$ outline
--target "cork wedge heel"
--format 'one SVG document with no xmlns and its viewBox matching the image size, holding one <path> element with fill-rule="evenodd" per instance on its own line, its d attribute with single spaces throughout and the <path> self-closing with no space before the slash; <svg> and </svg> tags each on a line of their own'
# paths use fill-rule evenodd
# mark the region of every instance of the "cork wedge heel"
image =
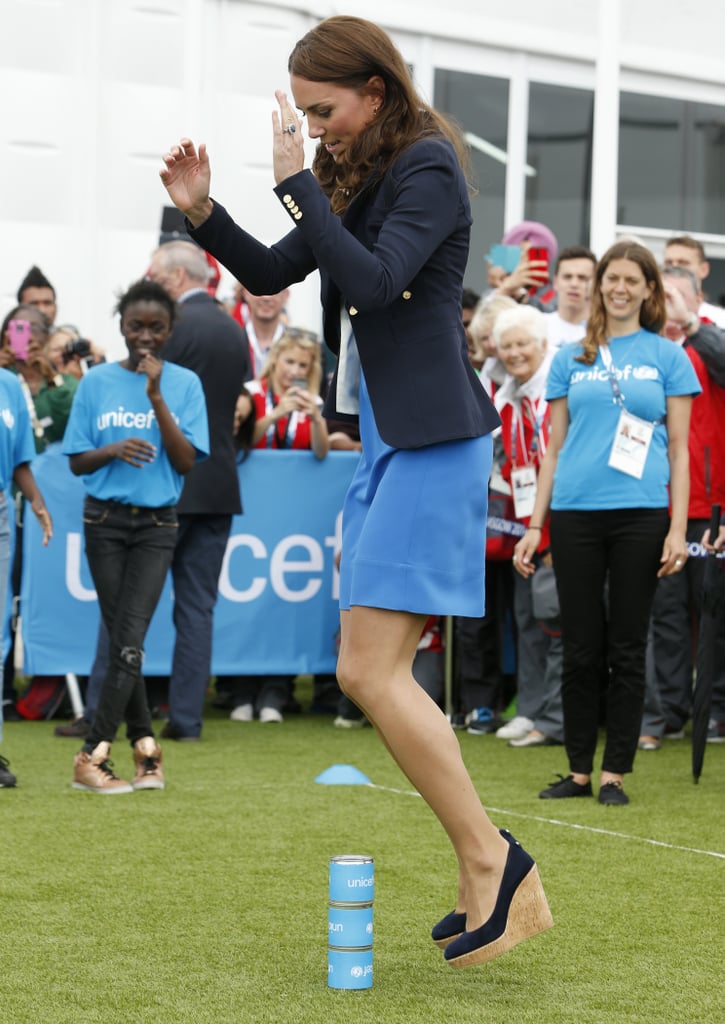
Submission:
<svg viewBox="0 0 725 1024">
<path fill-rule="evenodd" d="M 446 946 L 444 953 L 445 958 L 452 968 L 468 967 L 487 962 L 503 954 L 524 940 L 532 937 L 552 927 L 553 920 L 535 862 L 508 832 L 501 832 L 510 845 L 504 874 L 493 914 L 480 928 L 465 932 Z"/>
</svg>

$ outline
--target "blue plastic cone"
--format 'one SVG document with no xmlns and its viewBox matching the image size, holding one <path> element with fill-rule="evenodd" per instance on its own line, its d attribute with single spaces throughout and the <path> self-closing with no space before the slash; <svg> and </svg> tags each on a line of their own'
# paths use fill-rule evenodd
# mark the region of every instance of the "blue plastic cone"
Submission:
<svg viewBox="0 0 725 1024">
<path fill-rule="evenodd" d="M 358 769 L 351 765 L 338 764 L 330 767 L 316 777 L 315 782 L 327 785 L 371 785 L 370 780 Z"/>
</svg>

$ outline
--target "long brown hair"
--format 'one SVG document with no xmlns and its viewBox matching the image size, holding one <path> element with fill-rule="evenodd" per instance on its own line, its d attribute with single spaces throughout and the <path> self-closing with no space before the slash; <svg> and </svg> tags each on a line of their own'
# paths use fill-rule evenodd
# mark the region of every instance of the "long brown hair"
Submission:
<svg viewBox="0 0 725 1024">
<path fill-rule="evenodd" d="M 630 260 L 639 266 L 647 282 L 653 286 L 651 293 L 642 304 L 639 315 L 640 326 L 645 329 L 654 333 L 660 332 L 666 320 L 665 296 L 661 278 L 656 261 L 651 251 L 641 244 L 630 240 L 622 240 L 611 246 L 603 256 L 596 267 L 590 314 L 588 321 L 586 335 L 582 344 L 583 354 L 574 358 L 578 361 L 590 365 L 595 362 L 599 347 L 607 341 L 607 320 L 601 293 L 601 284 L 609 264 L 615 260 L 622 259 Z"/>
<path fill-rule="evenodd" d="M 337 165 L 321 143 L 317 150 L 312 168 L 335 213 L 343 213 L 356 193 L 373 172 L 380 177 L 399 154 L 420 138 L 434 136 L 447 138 L 454 146 L 465 172 L 468 162 L 465 146 L 455 126 L 418 96 L 407 65 L 390 38 L 380 27 L 369 21 L 352 16 L 336 16 L 324 20 L 298 41 L 288 59 L 289 74 L 314 82 L 329 82 L 364 94 L 372 77 L 379 76 L 385 84 L 380 109 L 373 122 L 358 135 Z"/>
</svg>

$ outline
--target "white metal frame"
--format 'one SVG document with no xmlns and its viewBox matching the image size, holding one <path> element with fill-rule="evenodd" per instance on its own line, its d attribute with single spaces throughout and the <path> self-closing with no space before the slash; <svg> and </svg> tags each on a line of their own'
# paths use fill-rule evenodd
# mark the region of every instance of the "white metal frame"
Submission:
<svg viewBox="0 0 725 1024">
<path fill-rule="evenodd" d="M 504 221 L 506 229 L 524 218 L 529 85 L 533 82 L 592 90 L 595 94 L 595 115 L 593 149 L 591 246 L 595 252 L 603 251 L 614 239 L 627 234 L 637 235 L 659 256 L 663 250 L 665 238 L 682 230 L 675 224 L 671 230 L 617 223 L 618 147 L 611 142 L 618 137 L 619 95 L 622 91 L 708 103 L 725 107 L 725 83 L 688 79 L 676 74 L 638 69 L 630 66 L 634 54 L 620 39 L 620 0 L 608 0 L 600 6 L 599 49 L 595 63 L 588 55 L 579 60 L 478 45 L 449 38 L 393 33 L 405 57 L 414 67 L 416 82 L 422 94 L 429 100 L 433 97 L 435 69 L 442 68 L 507 79 L 509 83 L 508 144 Z M 692 235 L 703 242 L 710 256 L 725 258 L 725 234 L 707 234 L 692 231 Z"/>
</svg>

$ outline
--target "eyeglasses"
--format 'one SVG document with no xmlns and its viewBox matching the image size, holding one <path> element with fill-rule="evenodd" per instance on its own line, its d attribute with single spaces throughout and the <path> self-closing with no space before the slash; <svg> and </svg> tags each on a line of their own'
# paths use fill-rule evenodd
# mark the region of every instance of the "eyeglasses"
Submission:
<svg viewBox="0 0 725 1024">
<path fill-rule="evenodd" d="M 297 340 L 297 339 L 306 340 L 319 344 L 319 337 L 316 333 L 306 329 L 293 327 L 286 327 L 284 331 L 284 336 Z"/>
</svg>

